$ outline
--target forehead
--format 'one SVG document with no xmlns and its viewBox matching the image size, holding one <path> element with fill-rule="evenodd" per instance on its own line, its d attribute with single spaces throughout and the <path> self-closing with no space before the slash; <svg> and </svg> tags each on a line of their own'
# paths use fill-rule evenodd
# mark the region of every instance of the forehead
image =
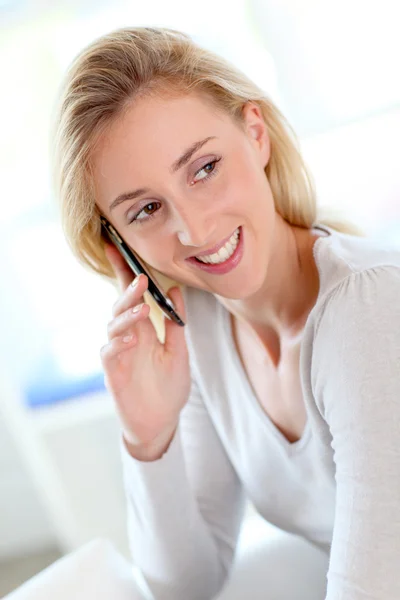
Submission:
<svg viewBox="0 0 400 600">
<path fill-rule="evenodd" d="M 132 175 L 138 171 L 144 178 L 149 170 L 154 171 L 154 165 L 162 169 L 168 169 L 181 153 L 195 142 L 208 136 L 227 137 L 233 128 L 233 123 L 229 116 L 219 110 L 209 100 L 196 95 L 168 98 L 149 96 L 137 99 L 111 124 L 100 140 L 92 159 L 96 183 L 103 187 L 115 177 L 121 181 L 123 171 L 128 169 Z"/>
<path fill-rule="evenodd" d="M 172 131 L 176 134 L 194 131 L 202 127 L 205 123 L 218 124 L 226 123 L 229 119 L 207 96 L 197 94 L 168 96 L 152 94 L 136 98 L 125 110 L 120 116 L 115 124 L 115 130 L 122 129 L 128 124 L 135 129 L 135 134 L 153 134 L 161 136 Z"/>
</svg>

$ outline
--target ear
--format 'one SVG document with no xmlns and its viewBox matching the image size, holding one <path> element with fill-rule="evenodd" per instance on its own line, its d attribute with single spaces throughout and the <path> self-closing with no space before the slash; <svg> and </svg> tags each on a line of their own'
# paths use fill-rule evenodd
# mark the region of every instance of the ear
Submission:
<svg viewBox="0 0 400 600">
<path fill-rule="evenodd" d="M 270 139 L 268 133 L 266 124 L 260 108 L 256 103 L 249 101 L 243 107 L 242 112 L 244 128 L 250 140 L 254 145 L 259 154 L 260 160 L 264 169 L 267 164 L 268 164 L 270 156 Z"/>
</svg>

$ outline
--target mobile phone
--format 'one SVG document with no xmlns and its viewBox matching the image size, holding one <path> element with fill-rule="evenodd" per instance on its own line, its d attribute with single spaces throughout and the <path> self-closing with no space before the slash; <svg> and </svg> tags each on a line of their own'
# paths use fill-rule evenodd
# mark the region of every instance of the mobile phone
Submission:
<svg viewBox="0 0 400 600">
<path fill-rule="evenodd" d="M 128 265 L 136 276 L 140 275 L 142 273 L 148 277 L 148 291 L 158 305 L 167 317 L 179 325 L 184 326 L 185 324 L 177 313 L 173 304 L 169 298 L 163 293 L 158 285 L 157 285 L 130 248 L 111 224 L 105 217 L 101 216 L 100 218 L 103 227 L 109 238 L 119 251 Z"/>
</svg>

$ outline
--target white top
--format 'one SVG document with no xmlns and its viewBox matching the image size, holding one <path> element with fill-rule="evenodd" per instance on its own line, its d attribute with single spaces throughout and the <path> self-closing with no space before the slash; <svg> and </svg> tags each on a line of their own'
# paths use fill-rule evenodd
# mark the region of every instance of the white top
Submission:
<svg viewBox="0 0 400 600">
<path fill-rule="evenodd" d="M 300 360 L 301 385 L 309 419 L 299 442 L 289 443 L 261 408 L 248 381 L 233 342 L 228 311 L 211 294 L 193 289 L 186 289 L 187 324 L 186 328 L 193 382 L 190 399 L 182 414 L 177 433 L 164 457 L 154 462 L 139 462 L 123 451 L 125 482 L 128 501 L 129 533 L 134 561 L 141 568 L 157 600 L 210 600 L 220 590 L 231 564 L 242 519 L 245 494 L 265 519 L 281 528 L 300 535 L 331 551 L 326 600 L 400 600 L 400 251 L 382 247 L 382 243 L 347 235 L 322 227 L 332 235 L 318 238 L 313 249 L 320 277 L 320 292 L 302 333 Z"/>
</svg>

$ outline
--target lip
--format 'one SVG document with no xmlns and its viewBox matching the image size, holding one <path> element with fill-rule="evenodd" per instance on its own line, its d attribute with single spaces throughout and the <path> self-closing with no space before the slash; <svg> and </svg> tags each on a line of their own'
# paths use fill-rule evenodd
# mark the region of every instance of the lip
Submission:
<svg viewBox="0 0 400 600">
<path fill-rule="evenodd" d="M 216 253 L 229 241 L 232 236 L 234 232 L 227 237 L 216 245 L 205 251 L 197 253 L 197 254 L 189 258 L 192 258 L 210 255 Z M 235 231 L 238 229 L 236 227 Z"/>
<path fill-rule="evenodd" d="M 243 231 L 241 225 L 239 228 L 239 242 L 232 256 L 223 263 L 214 265 L 197 261 L 193 256 L 186 259 L 190 264 L 199 269 L 212 274 L 225 274 L 231 271 L 238 265 L 242 258 L 244 249 Z M 229 236 L 224 243 L 218 245 L 217 248 L 221 248 L 230 238 Z M 205 254 L 209 254 L 209 250 L 207 253 L 200 253 L 195 256 L 201 256 Z"/>
</svg>

